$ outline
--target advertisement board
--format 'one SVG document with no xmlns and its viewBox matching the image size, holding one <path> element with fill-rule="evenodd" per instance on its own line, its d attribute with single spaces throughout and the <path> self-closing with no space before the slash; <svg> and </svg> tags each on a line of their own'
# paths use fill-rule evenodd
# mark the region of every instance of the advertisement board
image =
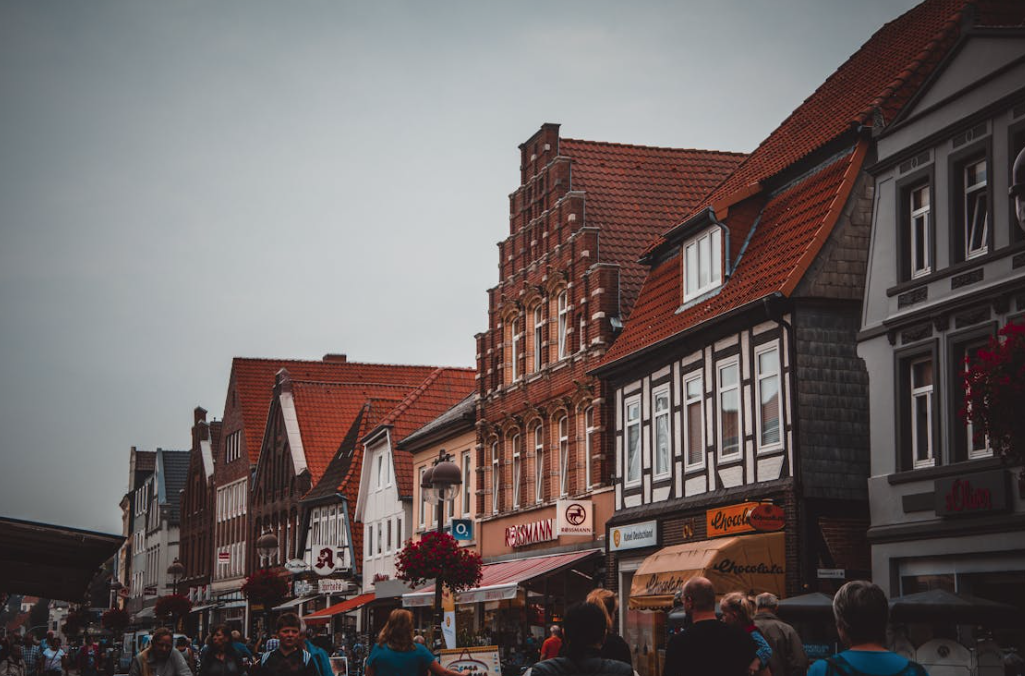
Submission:
<svg viewBox="0 0 1025 676">
<path fill-rule="evenodd" d="M 495 646 L 481 646 L 450 649 L 441 649 L 440 654 L 440 661 L 442 666 L 457 672 L 474 676 L 501 676 L 501 665 L 499 657 L 499 648 Z"/>
</svg>

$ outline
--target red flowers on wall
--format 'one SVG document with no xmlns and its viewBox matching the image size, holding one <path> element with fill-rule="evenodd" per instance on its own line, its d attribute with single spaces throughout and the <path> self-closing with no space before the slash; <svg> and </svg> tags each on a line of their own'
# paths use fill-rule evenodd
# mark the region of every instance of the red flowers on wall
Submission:
<svg viewBox="0 0 1025 676">
<path fill-rule="evenodd" d="M 449 534 L 432 531 L 425 534 L 420 541 L 407 543 L 397 556 L 396 565 L 399 578 L 416 585 L 435 580 L 455 592 L 477 586 L 480 582 L 482 575 L 482 560 L 478 553 L 470 549 L 459 547 L 455 539 Z"/>
<path fill-rule="evenodd" d="M 1011 323 L 1002 328 L 988 346 L 967 359 L 964 377 L 965 393 L 965 405 L 961 412 L 962 418 L 973 425 L 973 435 L 977 440 L 987 438 L 991 448 L 1013 464 L 1025 464 L 1025 323 Z"/>
</svg>

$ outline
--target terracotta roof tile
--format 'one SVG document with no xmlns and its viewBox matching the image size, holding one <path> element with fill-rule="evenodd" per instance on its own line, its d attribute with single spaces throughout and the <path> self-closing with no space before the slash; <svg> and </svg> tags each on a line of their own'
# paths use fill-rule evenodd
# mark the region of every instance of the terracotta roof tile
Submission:
<svg viewBox="0 0 1025 676">
<path fill-rule="evenodd" d="M 257 464 L 275 381 L 275 374 L 284 367 L 288 370 L 292 379 L 322 382 L 375 383 L 415 387 L 437 367 L 344 362 L 246 358 L 237 357 L 233 361 L 232 368 L 238 399 L 238 406 L 241 407 L 246 444 L 252 464 Z"/>
<path fill-rule="evenodd" d="M 601 229 L 601 256 L 603 262 L 620 263 L 623 267 L 620 281 L 623 312 L 628 315 L 647 271 L 636 259 L 652 239 L 680 220 L 713 188 L 734 171 L 746 155 L 739 153 L 689 149 L 676 149 L 598 142 L 564 138 L 559 140 L 559 154 L 572 159 L 572 190 L 586 192 L 586 225 Z"/>
</svg>

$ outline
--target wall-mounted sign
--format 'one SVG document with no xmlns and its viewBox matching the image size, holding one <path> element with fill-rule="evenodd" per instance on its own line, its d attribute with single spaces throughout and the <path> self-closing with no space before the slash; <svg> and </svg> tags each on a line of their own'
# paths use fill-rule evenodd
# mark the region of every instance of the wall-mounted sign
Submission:
<svg viewBox="0 0 1025 676">
<path fill-rule="evenodd" d="M 315 551 L 315 561 L 312 567 L 315 572 L 320 575 L 325 576 L 345 568 L 344 563 L 344 552 L 341 548 L 327 547 L 322 547 Z"/>
<path fill-rule="evenodd" d="M 144 587 L 144 597 L 153 597 L 157 596 L 157 585 L 148 585 Z"/>
<path fill-rule="evenodd" d="M 470 519 L 451 519 L 451 532 L 454 538 L 458 541 L 468 541 L 473 540 L 473 521 Z"/>
<path fill-rule="evenodd" d="M 785 516 L 782 509 L 770 503 L 754 502 L 749 502 L 712 509 L 706 511 L 707 537 L 714 537 L 754 532 L 774 531 L 781 530 L 785 523 Z"/>
<path fill-rule="evenodd" d="M 335 579 L 320 579 L 317 586 L 319 594 L 342 594 L 351 591 L 354 587 L 353 583 L 347 580 Z"/>
<path fill-rule="evenodd" d="M 846 569 L 831 569 L 819 568 L 817 571 L 817 578 L 822 579 L 835 579 L 842 580 L 846 579 Z"/>
<path fill-rule="evenodd" d="M 290 559 L 284 564 L 284 568 L 290 573 L 295 574 L 308 570 L 309 568 L 305 561 L 298 559 Z"/>
<path fill-rule="evenodd" d="M 506 544 L 510 547 L 519 547 L 556 539 L 555 530 L 555 518 L 550 518 L 545 520 L 514 526 L 506 527 Z"/>
<path fill-rule="evenodd" d="M 935 480 L 934 484 L 935 500 L 935 514 L 943 516 L 960 516 L 1007 511 L 1010 507 L 1008 496 L 1008 474 L 1003 469 Z"/>
<path fill-rule="evenodd" d="M 656 546 L 658 542 L 658 521 L 648 521 L 612 528 L 609 535 L 609 547 L 610 551 Z"/>
<path fill-rule="evenodd" d="M 310 595 L 313 593 L 313 586 L 308 580 L 296 580 L 293 584 L 293 596 L 298 598 Z"/>
<path fill-rule="evenodd" d="M 589 536 L 593 534 L 593 503 L 589 500 L 559 500 L 556 504 L 556 536 L 563 535 Z"/>
<path fill-rule="evenodd" d="M 228 564 L 231 560 L 231 555 L 229 550 L 223 550 L 218 552 L 218 564 Z"/>
</svg>

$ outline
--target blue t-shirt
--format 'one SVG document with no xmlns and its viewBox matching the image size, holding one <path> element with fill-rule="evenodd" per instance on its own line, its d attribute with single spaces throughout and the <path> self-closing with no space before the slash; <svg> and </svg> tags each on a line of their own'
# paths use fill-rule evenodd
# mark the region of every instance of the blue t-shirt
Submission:
<svg viewBox="0 0 1025 676">
<path fill-rule="evenodd" d="M 374 644 L 366 664 L 367 668 L 373 665 L 376 676 L 408 676 L 422 673 L 426 671 L 430 663 L 434 661 L 434 655 L 423 645 L 414 643 L 414 649 L 410 651 L 396 651 L 385 645 Z"/>
<path fill-rule="evenodd" d="M 838 653 L 856 670 L 863 673 L 881 676 L 889 676 L 901 672 L 910 662 L 904 657 L 892 652 L 853 650 Z M 828 671 L 828 666 L 825 660 L 818 660 L 808 669 L 807 676 L 825 676 Z"/>
</svg>

